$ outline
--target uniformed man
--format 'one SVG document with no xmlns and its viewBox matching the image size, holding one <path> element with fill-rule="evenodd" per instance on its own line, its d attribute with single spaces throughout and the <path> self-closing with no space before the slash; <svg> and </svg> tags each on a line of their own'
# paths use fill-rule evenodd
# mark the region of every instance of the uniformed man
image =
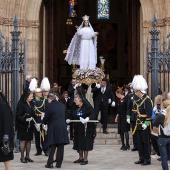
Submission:
<svg viewBox="0 0 170 170">
<path fill-rule="evenodd" d="M 129 94 L 128 97 L 127 115 L 127 121 L 130 125 L 131 123 L 132 132 L 134 131 L 134 132 L 133 137 L 132 135 L 133 141 L 133 149 L 132 147 L 131 151 L 136 151 L 138 150 L 137 139 L 137 135 L 136 130 L 135 132 L 134 129 L 136 125 L 137 116 L 136 112 L 136 108 L 132 108 L 134 107 L 133 104 L 133 100 L 137 101 L 139 98 L 135 93 L 133 90 L 133 86 L 135 81 L 136 75 L 133 79 L 132 83 L 129 84 L 132 93 Z"/>
<path fill-rule="evenodd" d="M 35 96 L 33 100 L 34 105 L 35 109 L 35 113 L 34 117 L 37 124 L 36 123 L 36 128 L 34 130 L 35 138 L 35 142 L 37 151 L 38 152 L 34 155 L 37 156 L 42 154 L 42 149 L 44 152 L 45 156 L 48 156 L 48 149 L 45 144 L 44 139 L 45 133 L 44 135 L 43 131 L 41 127 L 42 121 L 44 115 L 46 99 L 42 97 L 42 90 L 40 88 L 36 88 L 35 91 Z"/>
<path fill-rule="evenodd" d="M 42 94 L 45 99 L 47 99 L 47 97 L 50 91 L 50 85 L 49 81 L 47 77 L 44 77 L 42 81 L 41 82 L 41 86 L 40 87 L 42 90 Z M 48 102 L 47 101 L 47 103 L 48 103 Z"/>
<path fill-rule="evenodd" d="M 150 133 L 150 127 L 152 111 L 152 102 L 148 95 L 146 93 L 146 89 L 148 88 L 146 80 L 144 79 L 142 75 L 137 75 L 137 76 L 134 83 L 133 88 L 138 98 L 133 97 L 133 107 L 132 105 L 133 113 L 134 111 L 137 115 L 136 125 L 132 133 L 133 135 L 136 131 L 137 135 L 138 150 L 139 156 L 139 160 L 134 163 L 136 164 L 141 164 L 142 166 L 151 164 L 150 153 L 150 137 L 149 139 Z"/>
</svg>

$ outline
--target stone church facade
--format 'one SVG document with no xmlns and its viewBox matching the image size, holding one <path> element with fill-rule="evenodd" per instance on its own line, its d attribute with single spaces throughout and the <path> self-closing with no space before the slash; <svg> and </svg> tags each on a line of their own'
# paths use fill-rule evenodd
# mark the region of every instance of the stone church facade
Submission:
<svg viewBox="0 0 170 170">
<path fill-rule="evenodd" d="M 44 20 L 44 17 L 40 16 L 44 13 L 40 11 L 44 8 L 43 11 L 45 11 L 48 7 L 48 0 L 0 0 L 0 29 L 5 37 L 11 39 L 10 30 L 11 32 L 13 28 L 12 23 L 15 13 L 20 21 L 19 25 L 19 29 L 22 33 L 20 38 L 26 40 L 26 61 L 27 65 L 26 66 L 26 70 L 27 74 L 31 74 L 37 77 L 39 76 L 41 70 L 41 77 L 46 76 L 44 71 L 45 67 L 41 65 L 43 58 L 46 55 L 44 50 L 40 49 L 44 47 L 43 38 L 45 34 L 41 28 L 45 25 L 41 25 L 41 20 Z M 146 52 L 145 54 L 146 43 L 149 36 L 149 30 L 153 29 L 151 21 L 155 12 L 158 20 L 158 28 L 161 32 L 161 37 L 165 37 L 170 31 L 170 0 L 140 0 L 140 41 L 140 74 L 145 75 L 146 71 Z M 42 8 L 42 2 L 45 5 Z M 41 31 L 41 36 L 39 35 Z M 58 1 L 60 0 L 55 0 Z M 79 3 L 80 5 L 80 0 Z"/>
</svg>

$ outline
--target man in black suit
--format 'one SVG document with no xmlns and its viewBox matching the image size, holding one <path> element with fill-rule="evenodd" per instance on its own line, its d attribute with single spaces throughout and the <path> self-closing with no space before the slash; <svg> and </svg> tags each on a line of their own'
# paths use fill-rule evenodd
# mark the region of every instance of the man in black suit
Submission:
<svg viewBox="0 0 170 170">
<path fill-rule="evenodd" d="M 101 121 L 103 125 L 103 133 L 108 134 L 107 130 L 105 129 L 107 129 L 108 115 L 109 105 L 110 103 L 113 108 L 115 105 L 115 97 L 111 88 L 109 84 L 108 83 L 107 79 L 103 78 L 101 84 L 96 84 L 96 88 L 95 86 L 92 90 L 92 93 L 95 93 L 96 96 L 94 102 L 94 108 L 96 116 L 97 118 L 100 110 L 101 112 Z"/>
<path fill-rule="evenodd" d="M 63 103 L 56 101 L 56 97 L 54 94 L 50 93 L 48 96 L 48 104 L 45 110 L 45 116 L 43 120 L 43 124 L 47 124 L 48 125 L 47 142 L 47 143 L 49 147 L 49 155 L 47 163 L 45 166 L 47 168 L 53 168 L 53 164 L 54 160 L 53 160 L 56 148 L 57 146 L 56 159 L 56 166 L 57 168 L 61 168 L 62 160 L 63 162 L 64 150 L 64 145 L 68 144 L 69 142 L 65 119 L 66 108 Z"/>
<path fill-rule="evenodd" d="M 75 105 L 74 100 L 74 96 L 77 92 L 76 88 L 78 87 L 76 79 L 72 79 L 71 82 L 68 87 L 68 95 L 70 99 L 69 99 L 68 104 L 69 110 L 68 108 L 68 113 L 69 115 L 72 109 L 73 111 L 73 109 Z M 73 140 L 73 125 L 74 124 L 70 123 L 70 140 Z"/>
</svg>

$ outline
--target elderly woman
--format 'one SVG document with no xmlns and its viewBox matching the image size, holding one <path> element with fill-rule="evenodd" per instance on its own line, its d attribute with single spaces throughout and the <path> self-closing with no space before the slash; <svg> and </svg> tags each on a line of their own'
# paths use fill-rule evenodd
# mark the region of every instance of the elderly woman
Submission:
<svg viewBox="0 0 170 170">
<path fill-rule="evenodd" d="M 88 164 L 88 152 L 92 150 L 93 150 L 93 141 L 95 129 L 95 127 L 94 123 L 88 123 L 89 120 L 94 120 L 95 118 L 94 110 L 93 109 L 89 103 L 80 95 L 75 95 L 74 101 L 75 101 L 76 106 L 71 115 L 71 119 L 74 120 L 79 120 L 82 122 L 78 122 L 74 123 L 74 144 L 73 149 L 78 151 L 79 155 L 79 159 L 73 162 L 76 163 L 80 163 L 80 165 L 84 165 Z M 68 124 L 70 120 L 68 119 L 66 121 Z"/>
<path fill-rule="evenodd" d="M 0 162 L 4 162 L 5 168 L 5 170 L 10 170 L 10 166 L 9 161 L 12 160 L 13 160 L 13 149 L 12 151 L 13 145 L 14 134 L 13 121 L 13 117 L 11 109 L 8 104 L 4 96 L 0 91 L 0 147 L 1 149 L 3 147 L 3 143 L 9 143 L 10 149 L 11 147 L 11 152 L 8 154 L 4 154 L 4 153 L 0 148 Z"/>
</svg>

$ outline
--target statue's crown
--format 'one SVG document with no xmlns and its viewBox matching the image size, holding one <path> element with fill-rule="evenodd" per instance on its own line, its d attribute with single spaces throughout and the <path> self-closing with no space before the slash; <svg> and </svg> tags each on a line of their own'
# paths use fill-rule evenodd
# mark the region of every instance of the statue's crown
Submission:
<svg viewBox="0 0 170 170">
<path fill-rule="evenodd" d="M 89 16 L 86 15 L 82 17 L 83 21 L 89 21 Z"/>
</svg>

